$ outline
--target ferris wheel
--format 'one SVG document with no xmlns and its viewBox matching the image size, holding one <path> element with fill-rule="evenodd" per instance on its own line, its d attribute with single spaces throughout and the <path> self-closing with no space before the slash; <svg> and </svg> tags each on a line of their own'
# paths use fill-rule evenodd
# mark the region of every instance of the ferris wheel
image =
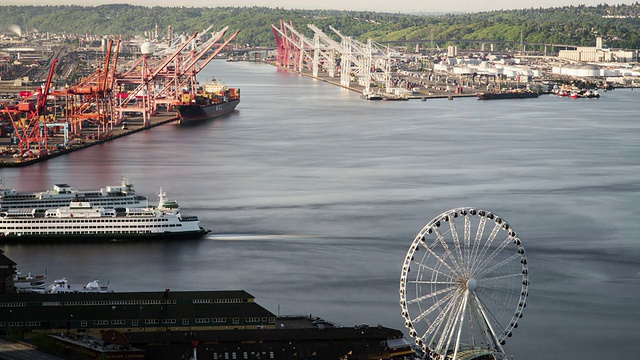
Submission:
<svg viewBox="0 0 640 360">
<path fill-rule="evenodd" d="M 433 359 L 465 359 L 484 358 L 507 359 L 503 346 L 507 338 L 511 336 L 526 305 L 529 284 L 526 254 L 521 240 L 507 222 L 497 215 L 481 209 L 459 208 L 444 212 L 433 219 L 417 234 L 408 251 L 402 268 L 400 286 L 400 302 L 402 314 L 409 332 L 426 357 Z"/>
</svg>

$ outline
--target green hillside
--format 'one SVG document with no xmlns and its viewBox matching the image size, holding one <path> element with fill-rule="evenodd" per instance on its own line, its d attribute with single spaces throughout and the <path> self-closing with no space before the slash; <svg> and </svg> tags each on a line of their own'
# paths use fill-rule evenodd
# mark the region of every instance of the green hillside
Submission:
<svg viewBox="0 0 640 360">
<path fill-rule="evenodd" d="M 532 9 L 484 12 L 468 14 L 416 15 L 389 13 L 322 10 L 286 10 L 281 8 L 247 7 L 196 8 L 190 7 L 147 7 L 118 4 L 93 7 L 71 6 L 0 6 L 0 18 L 4 19 L 0 27 L 0 31 L 7 32 L 8 25 L 14 23 L 30 30 L 35 29 L 41 32 L 76 34 L 118 34 L 127 37 L 142 34 L 146 31 L 153 31 L 157 22 L 161 35 L 166 34 L 168 26 L 172 26 L 175 34 L 189 34 L 206 28 L 213 24 L 216 30 L 229 25 L 231 31 L 242 29 L 235 42 L 242 44 L 265 46 L 274 46 L 275 42 L 270 26 L 278 24 L 281 19 L 291 21 L 296 29 L 311 37 L 311 32 L 306 25 L 311 23 L 330 33 L 329 24 L 347 35 L 363 40 L 369 38 L 379 41 L 446 39 L 475 39 L 519 41 L 521 34 L 526 42 L 585 45 L 593 46 L 596 36 L 602 36 L 607 46 L 617 48 L 640 48 L 640 4 L 636 3 L 632 5 L 601 5 L 590 7 L 582 5 L 547 9 Z"/>
</svg>

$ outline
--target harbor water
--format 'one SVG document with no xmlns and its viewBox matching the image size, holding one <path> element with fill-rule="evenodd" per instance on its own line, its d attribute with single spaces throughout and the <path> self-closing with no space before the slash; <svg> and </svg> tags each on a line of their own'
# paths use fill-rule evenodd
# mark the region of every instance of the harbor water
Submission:
<svg viewBox="0 0 640 360">
<path fill-rule="evenodd" d="M 516 359 L 575 359 L 636 358 L 640 350 L 638 323 L 640 319 L 640 153 L 638 109 L 639 90 L 620 89 L 602 93 L 600 99 L 571 99 L 545 95 L 535 99 L 484 101 L 468 98 L 399 102 L 368 102 L 346 89 L 257 63 L 214 61 L 198 75 L 201 83 L 216 78 L 241 89 L 242 101 L 233 114 L 189 127 L 171 123 L 27 167 L 0 169 L 5 186 L 25 190 L 45 190 L 60 182 L 85 190 L 118 184 L 124 175 L 155 205 L 160 187 L 181 204 L 183 214 L 197 215 L 212 233 L 199 241 L 138 243 L 118 242 L 82 244 L 25 244 L 0 246 L 22 272 L 47 273 L 51 281 L 62 276 L 77 284 L 97 279 L 117 291 L 212 290 L 244 289 L 256 297 L 256 301 L 277 315 L 310 314 L 344 325 L 377 324 L 404 330 L 398 295 L 399 277 L 404 257 L 414 237 L 429 220 L 450 208 L 471 206 L 496 212 L 516 229 L 528 254 L 530 276 L 529 299 L 524 315 L 504 349 Z"/>
</svg>

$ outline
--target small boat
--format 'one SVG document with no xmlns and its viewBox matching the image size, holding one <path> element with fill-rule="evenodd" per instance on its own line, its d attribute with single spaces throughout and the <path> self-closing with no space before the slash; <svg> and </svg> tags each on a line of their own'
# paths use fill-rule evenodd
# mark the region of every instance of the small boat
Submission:
<svg viewBox="0 0 640 360">
<path fill-rule="evenodd" d="M 47 274 L 41 275 L 33 275 L 29 272 L 27 276 L 22 276 L 20 272 L 17 272 L 13 278 L 14 287 L 18 293 L 25 293 L 42 292 L 45 290 L 46 284 Z"/>
<path fill-rule="evenodd" d="M 378 93 L 373 93 L 363 92 L 361 95 L 362 98 L 366 100 L 383 100 L 383 98 L 382 94 Z"/>
<path fill-rule="evenodd" d="M 97 279 L 90 282 L 85 285 L 75 285 L 69 284 L 66 278 L 62 278 L 60 279 L 56 279 L 53 284 L 49 285 L 44 292 L 49 294 L 66 293 L 103 293 L 114 292 L 113 290 L 109 290 L 108 285 L 104 285 L 99 283 Z"/>
</svg>

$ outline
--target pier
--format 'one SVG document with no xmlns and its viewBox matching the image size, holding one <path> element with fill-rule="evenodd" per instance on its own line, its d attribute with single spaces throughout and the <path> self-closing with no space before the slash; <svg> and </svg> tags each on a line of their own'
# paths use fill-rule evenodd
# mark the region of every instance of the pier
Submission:
<svg viewBox="0 0 640 360">
<path fill-rule="evenodd" d="M 178 118 L 175 112 L 161 111 L 147 119 L 147 125 L 144 125 L 143 117 L 131 117 L 126 120 L 126 125 L 120 128 L 116 128 L 108 135 L 98 139 L 91 136 L 77 137 L 64 148 L 63 143 L 62 134 L 57 134 L 49 138 L 49 143 L 55 145 L 50 147 L 47 154 L 40 156 L 20 156 L 17 145 L 11 144 L 11 137 L 4 137 L 0 138 L 0 149 L 3 153 L 0 156 L 0 168 L 17 167 L 24 167 L 35 163 L 40 162 L 89 147 L 103 143 L 161 125 L 177 121 Z"/>
<path fill-rule="evenodd" d="M 423 89 L 410 95 L 406 95 L 401 97 L 388 95 L 386 99 L 383 94 L 383 100 L 416 100 L 439 99 L 452 99 L 458 97 L 477 97 L 474 89 L 467 88 L 461 93 L 457 93 L 454 91 L 446 91 L 446 84 L 442 84 L 434 89 Z M 347 86 L 340 83 L 340 79 L 320 71 L 316 77 L 310 70 L 304 69 L 301 71 L 290 69 L 283 69 L 298 73 L 301 75 L 325 82 L 360 94 L 364 94 L 366 90 L 365 87 L 356 83 L 351 83 Z M 383 93 L 384 89 L 380 87 L 381 93 Z"/>
</svg>

